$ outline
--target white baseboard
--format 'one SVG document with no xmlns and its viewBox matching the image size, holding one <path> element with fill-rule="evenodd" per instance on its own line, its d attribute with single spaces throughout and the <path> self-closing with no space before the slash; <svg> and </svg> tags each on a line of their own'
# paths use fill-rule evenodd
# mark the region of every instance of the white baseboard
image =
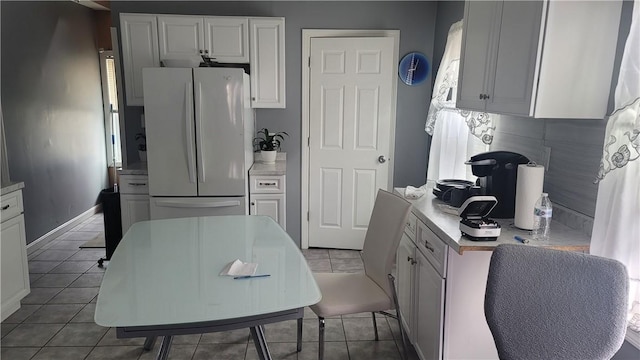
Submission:
<svg viewBox="0 0 640 360">
<path fill-rule="evenodd" d="M 101 211 L 101 204 L 100 204 L 93 207 L 81 214 L 50 231 L 34 241 L 28 244 L 27 245 L 27 254 L 29 255 L 44 246 L 64 233 L 70 230 L 84 221 L 93 215 Z"/>
<path fill-rule="evenodd" d="M 640 350 L 640 332 L 637 332 L 628 328 L 627 327 L 626 337 L 626 341 L 628 342 L 636 348 Z"/>
</svg>

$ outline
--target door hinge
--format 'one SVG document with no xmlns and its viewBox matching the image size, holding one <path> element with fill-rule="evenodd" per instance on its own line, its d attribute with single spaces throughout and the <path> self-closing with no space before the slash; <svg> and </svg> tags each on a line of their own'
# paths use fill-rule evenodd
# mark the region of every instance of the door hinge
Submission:
<svg viewBox="0 0 640 360">
<path fill-rule="evenodd" d="M 309 148 L 310 144 L 310 137 L 307 138 L 308 142 L 307 140 L 307 145 Z"/>
<path fill-rule="evenodd" d="M 310 216 L 308 211 L 307 213 L 307 221 L 311 220 L 310 219 Z"/>
<path fill-rule="evenodd" d="M 308 67 L 310 67 L 311 61 L 310 62 L 310 57 L 308 57 Z"/>
</svg>

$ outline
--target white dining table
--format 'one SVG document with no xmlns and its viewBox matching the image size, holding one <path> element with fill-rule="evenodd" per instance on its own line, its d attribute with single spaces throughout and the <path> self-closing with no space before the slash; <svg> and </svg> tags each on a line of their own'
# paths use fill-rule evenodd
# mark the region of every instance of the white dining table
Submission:
<svg viewBox="0 0 640 360">
<path fill-rule="evenodd" d="M 264 334 L 263 324 L 294 319 L 298 320 L 298 334 L 301 335 L 303 308 L 321 300 L 321 294 L 307 263 L 299 248 L 281 227 L 268 216 L 215 216 L 144 221 L 134 224 L 123 237 L 112 256 L 102 281 L 95 310 L 95 321 L 98 325 L 116 328 L 117 338 L 145 337 L 145 351 L 153 348 L 156 337 L 164 336 L 156 359 L 167 359 L 173 336 L 249 328 L 260 359 L 271 359 Z M 219 275 L 225 266 L 235 259 L 258 264 L 255 274 L 268 276 L 240 279 Z M 301 345 L 298 335 L 298 352 Z"/>
</svg>

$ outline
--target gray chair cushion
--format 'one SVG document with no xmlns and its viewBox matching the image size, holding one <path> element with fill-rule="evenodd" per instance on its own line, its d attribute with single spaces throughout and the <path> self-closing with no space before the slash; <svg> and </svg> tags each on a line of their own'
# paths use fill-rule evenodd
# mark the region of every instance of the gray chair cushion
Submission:
<svg viewBox="0 0 640 360">
<path fill-rule="evenodd" d="M 613 356 L 623 343 L 626 330 L 626 307 L 628 296 L 628 281 L 626 269 L 619 261 L 578 253 L 538 248 L 522 245 L 499 245 L 492 255 L 485 297 L 485 315 L 501 359 L 608 359 Z"/>
</svg>

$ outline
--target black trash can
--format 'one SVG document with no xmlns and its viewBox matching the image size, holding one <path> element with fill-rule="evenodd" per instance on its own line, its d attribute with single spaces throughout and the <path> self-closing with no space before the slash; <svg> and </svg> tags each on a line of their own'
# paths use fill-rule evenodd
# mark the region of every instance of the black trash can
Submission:
<svg viewBox="0 0 640 360">
<path fill-rule="evenodd" d="M 98 261 L 100 266 L 101 266 L 104 260 L 110 260 L 111 257 L 122 237 L 121 213 L 120 202 L 120 196 L 119 192 L 115 192 L 113 188 L 106 189 L 103 189 L 100 193 L 100 199 L 102 206 L 104 221 L 105 245 L 106 253 L 106 257 Z"/>
</svg>

